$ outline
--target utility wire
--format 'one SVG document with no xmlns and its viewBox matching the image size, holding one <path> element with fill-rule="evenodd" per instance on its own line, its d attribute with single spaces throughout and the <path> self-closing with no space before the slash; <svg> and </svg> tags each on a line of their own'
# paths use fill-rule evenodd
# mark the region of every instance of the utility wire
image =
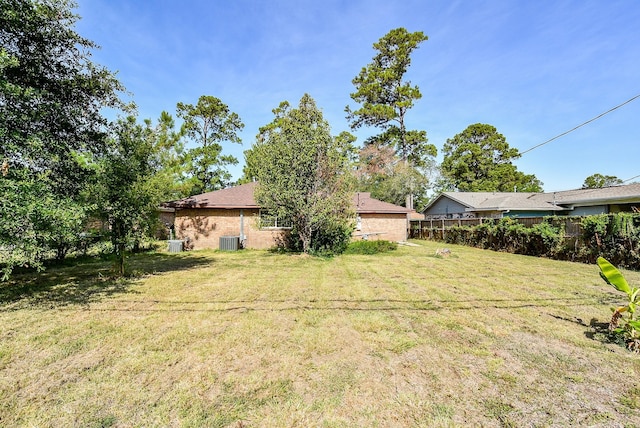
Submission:
<svg viewBox="0 0 640 428">
<path fill-rule="evenodd" d="M 583 195 L 592 192 L 597 192 L 603 189 L 599 187 L 595 187 L 593 188 L 583 188 L 567 190 L 558 190 L 548 191 L 544 193 L 554 193 L 552 194 L 561 193 L 572 192 L 577 191 L 581 191 Z M 622 181 L 618 184 L 606 186 L 604 188 L 616 187 L 624 184 L 639 177 L 640 175 L 635 176 L 630 178 Z"/>
<path fill-rule="evenodd" d="M 520 153 L 522 155 L 535 149 L 551 142 L 569 133 L 574 131 L 583 126 L 592 122 L 617 109 L 633 101 L 638 98 L 640 98 L 640 94 L 637 95 L 622 103 L 591 119 L 590 119 L 583 123 L 544 142 L 534 146 Z"/>
</svg>

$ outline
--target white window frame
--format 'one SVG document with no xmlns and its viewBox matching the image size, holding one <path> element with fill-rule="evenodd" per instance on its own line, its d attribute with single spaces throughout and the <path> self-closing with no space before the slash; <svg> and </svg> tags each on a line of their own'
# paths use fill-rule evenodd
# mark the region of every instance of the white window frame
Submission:
<svg viewBox="0 0 640 428">
<path fill-rule="evenodd" d="M 260 229 L 267 230 L 287 230 L 292 229 L 292 224 L 291 220 L 283 219 L 276 216 L 270 215 L 268 210 L 264 210 L 260 209 Z M 266 222 L 269 225 L 265 225 Z"/>
</svg>

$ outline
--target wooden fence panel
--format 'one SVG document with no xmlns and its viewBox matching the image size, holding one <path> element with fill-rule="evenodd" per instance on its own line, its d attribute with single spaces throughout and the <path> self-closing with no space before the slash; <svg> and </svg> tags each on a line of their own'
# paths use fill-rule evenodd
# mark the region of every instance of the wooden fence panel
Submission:
<svg viewBox="0 0 640 428">
<path fill-rule="evenodd" d="M 408 233 L 409 238 L 416 239 L 442 239 L 446 234 L 446 230 L 452 227 L 469 226 L 476 226 L 483 223 L 483 221 L 493 221 L 496 219 L 470 218 L 461 218 L 457 219 L 440 219 L 418 220 L 411 220 Z M 550 219 L 547 217 L 537 217 L 517 218 L 513 217 L 512 219 L 528 227 L 532 227 L 545 221 L 549 221 L 554 225 L 564 227 L 565 237 L 577 237 L 581 235 L 582 231 L 581 222 L 583 217 L 557 217 Z"/>
</svg>

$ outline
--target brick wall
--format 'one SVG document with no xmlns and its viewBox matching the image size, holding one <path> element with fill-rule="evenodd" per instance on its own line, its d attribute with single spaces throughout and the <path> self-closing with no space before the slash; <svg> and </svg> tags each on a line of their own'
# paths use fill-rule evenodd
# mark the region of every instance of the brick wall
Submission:
<svg viewBox="0 0 640 428">
<path fill-rule="evenodd" d="M 381 239 L 391 241 L 405 241 L 407 238 L 407 215 L 403 213 L 398 214 L 361 214 L 361 230 L 354 231 L 354 239 L 361 239 L 361 234 L 372 234 L 367 239 L 374 240 Z M 374 234 L 381 232 L 379 235 Z"/>
<path fill-rule="evenodd" d="M 177 211 L 175 217 L 175 227 L 176 239 L 189 239 L 194 249 L 218 249 L 220 236 L 240 236 L 241 222 L 241 209 L 183 209 Z M 362 239 L 362 234 L 370 233 L 369 240 L 382 239 L 392 241 L 405 241 L 407 237 L 407 219 L 406 214 L 361 214 L 361 230 L 354 231 L 354 239 Z M 283 234 L 281 230 L 260 230 L 258 226 L 259 210 L 242 210 L 246 248 L 261 249 L 267 249 L 275 246 L 278 238 Z"/>
<path fill-rule="evenodd" d="M 218 249 L 220 236 L 240 236 L 241 230 L 241 209 L 184 209 L 176 211 L 175 222 L 176 239 L 189 239 L 194 249 Z M 267 249 L 272 247 L 276 244 L 276 240 L 282 233 L 277 230 L 259 230 L 258 225 L 258 217 L 259 211 L 244 209 L 242 214 L 244 233 L 246 239 L 245 244 L 246 248 Z"/>
</svg>

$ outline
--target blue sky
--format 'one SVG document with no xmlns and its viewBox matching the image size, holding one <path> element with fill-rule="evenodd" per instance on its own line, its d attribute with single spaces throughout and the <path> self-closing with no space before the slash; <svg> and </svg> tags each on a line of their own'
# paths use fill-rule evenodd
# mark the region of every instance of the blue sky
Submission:
<svg viewBox="0 0 640 428">
<path fill-rule="evenodd" d="M 505 136 L 510 145 L 524 151 L 578 125 L 640 94 L 640 2 L 635 0 L 613 1 L 563 1 L 469 0 L 465 1 L 357 0 L 283 0 L 273 1 L 185 0 L 181 1 L 79 0 L 77 32 L 102 46 L 92 54 L 94 61 L 115 72 L 137 105 L 141 118 L 157 119 L 163 109 L 175 115 L 176 102 L 195 103 L 201 94 L 217 96 L 241 117 L 246 126 L 241 134 L 243 145 L 225 144 L 225 152 L 240 158 L 240 166 L 230 169 L 235 179 L 240 177 L 244 151 L 252 145 L 259 127 L 273 120 L 272 109 L 285 99 L 295 106 L 305 92 L 315 99 L 335 134 L 349 129 L 344 112 L 345 105 L 356 106 L 348 95 L 355 90 L 351 81 L 375 54 L 372 44 L 393 28 L 404 27 L 411 31 L 422 31 L 429 37 L 414 54 L 406 78 L 420 87 L 423 97 L 407 115 L 408 128 L 426 130 L 429 140 L 440 152 L 445 141 L 475 123 L 489 123 Z M 592 123 L 522 156 L 514 163 L 524 173 L 537 175 L 547 191 L 579 188 L 586 177 L 597 172 L 626 180 L 640 175 L 640 98 Z M 376 130 L 357 131 L 360 143 Z"/>
</svg>

